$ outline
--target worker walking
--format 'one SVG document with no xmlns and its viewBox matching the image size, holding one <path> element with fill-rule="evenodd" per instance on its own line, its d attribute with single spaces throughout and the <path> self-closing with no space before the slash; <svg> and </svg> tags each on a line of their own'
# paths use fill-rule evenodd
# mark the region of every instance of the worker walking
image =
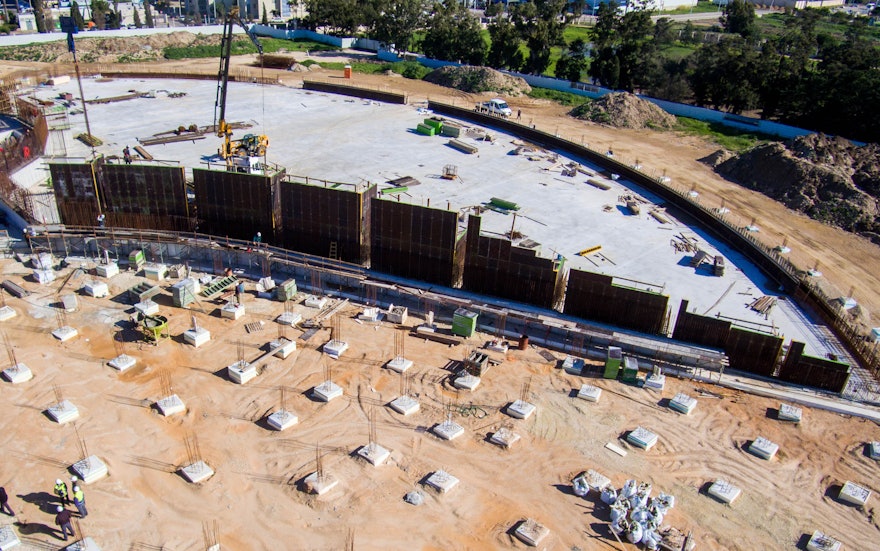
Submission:
<svg viewBox="0 0 880 551">
<path fill-rule="evenodd" d="M 66 541 L 68 537 L 67 533 L 69 532 L 70 537 L 74 537 L 74 534 L 71 522 L 71 515 L 70 511 L 66 510 L 63 506 L 59 505 L 56 509 L 57 513 L 55 519 L 55 524 L 59 526 L 61 530 L 63 538 Z"/>
<path fill-rule="evenodd" d="M 67 484 L 60 479 L 56 479 L 53 491 L 54 493 L 60 500 L 62 505 L 65 505 L 69 503 L 68 490 Z"/>
<path fill-rule="evenodd" d="M 0 487 L 0 511 L 4 512 L 11 516 L 16 516 L 8 503 L 8 495 L 4 487 Z"/>
<path fill-rule="evenodd" d="M 243 282 L 239 282 L 236 287 L 235 292 L 237 306 L 242 303 L 242 299 L 245 291 L 245 287 Z"/>
<path fill-rule="evenodd" d="M 132 158 L 130 150 L 128 146 L 126 146 L 123 150 L 123 157 L 126 164 L 131 164 L 132 162 Z"/>
<path fill-rule="evenodd" d="M 81 517 L 81 518 L 85 518 L 88 514 L 85 501 L 84 494 L 78 485 L 73 488 L 73 502 L 77 509 Z"/>
</svg>

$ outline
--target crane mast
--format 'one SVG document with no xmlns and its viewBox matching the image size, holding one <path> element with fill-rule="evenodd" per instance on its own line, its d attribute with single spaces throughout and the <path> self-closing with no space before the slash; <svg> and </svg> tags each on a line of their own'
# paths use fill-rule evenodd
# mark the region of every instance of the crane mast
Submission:
<svg viewBox="0 0 880 551">
<path fill-rule="evenodd" d="M 226 105 L 233 32 L 235 24 L 241 26 L 256 48 L 262 58 L 263 48 L 250 28 L 240 18 L 238 7 L 231 7 L 224 17 L 224 26 L 222 34 L 220 64 L 218 75 L 218 85 L 215 103 L 214 126 L 217 136 L 223 139 L 219 152 L 220 156 L 226 161 L 228 170 L 233 170 L 243 165 L 247 166 L 246 158 L 264 156 L 269 143 L 268 136 L 247 134 L 240 140 L 232 140 L 232 129 L 226 118 Z"/>
</svg>

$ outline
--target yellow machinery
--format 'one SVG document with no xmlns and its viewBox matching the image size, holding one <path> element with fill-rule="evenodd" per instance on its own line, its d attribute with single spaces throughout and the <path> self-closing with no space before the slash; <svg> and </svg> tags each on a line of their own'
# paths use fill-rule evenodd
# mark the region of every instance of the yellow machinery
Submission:
<svg viewBox="0 0 880 551">
<path fill-rule="evenodd" d="M 158 345 L 162 338 L 168 338 L 168 320 L 165 316 L 157 315 L 148 315 L 138 312 L 137 319 L 141 326 L 145 341 L 154 345 Z"/>
<path fill-rule="evenodd" d="M 231 7 L 224 18 L 224 26 L 221 44 L 221 59 L 218 77 L 218 87 L 215 105 L 215 128 L 217 136 L 224 139 L 218 154 L 226 161 L 228 170 L 237 170 L 250 165 L 250 158 L 265 156 L 269 143 L 268 137 L 263 135 L 246 134 L 241 140 L 232 140 L 232 130 L 226 119 L 226 107 L 227 87 L 234 25 L 238 23 L 244 30 L 257 49 L 261 57 L 263 53 L 262 46 L 250 29 L 241 19 L 238 7 Z"/>
</svg>

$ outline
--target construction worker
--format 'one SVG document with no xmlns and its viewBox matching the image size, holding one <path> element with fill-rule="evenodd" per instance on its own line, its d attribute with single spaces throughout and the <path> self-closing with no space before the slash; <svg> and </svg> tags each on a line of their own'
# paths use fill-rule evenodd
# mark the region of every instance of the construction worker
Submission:
<svg viewBox="0 0 880 551">
<path fill-rule="evenodd" d="M 56 509 L 57 513 L 55 519 L 55 524 L 59 526 L 62 532 L 63 539 L 66 541 L 68 538 L 67 532 L 69 532 L 70 536 L 75 537 L 71 523 L 71 516 L 70 511 L 66 510 L 63 506 L 59 505 Z"/>
<path fill-rule="evenodd" d="M 236 300 L 236 304 L 239 305 L 242 303 L 242 299 L 245 291 L 245 287 L 243 282 L 239 282 L 236 286 L 235 292 Z"/>
<path fill-rule="evenodd" d="M 69 503 L 68 490 L 67 484 L 60 479 L 56 479 L 53 491 L 54 493 L 60 500 L 62 505 L 65 505 Z"/>
<path fill-rule="evenodd" d="M 123 153 L 124 161 L 127 165 L 132 163 L 132 158 L 130 150 L 128 146 L 127 146 L 123 149 Z"/>
<path fill-rule="evenodd" d="M 11 516 L 15 516 L 15 514 L 9 505 L 8 500 L 8 495 L 4 487 L 0 487 L 0 511 L 4 512 Z"/>
<path fill-rule="evenodd" d="M 86 507 L 84 494 L 78 485 L 73 488 L 73 503 L 77 508 L 81 517 L 81 518 L 85 518 L 88 514 Z"/>
<path fill-rule="evenodd" d="M 258 247 L 261 244 L 262 240 L 261 232 L 258 231 L 254 237 L 253 240 L 254 245 Z"/>
</svg>

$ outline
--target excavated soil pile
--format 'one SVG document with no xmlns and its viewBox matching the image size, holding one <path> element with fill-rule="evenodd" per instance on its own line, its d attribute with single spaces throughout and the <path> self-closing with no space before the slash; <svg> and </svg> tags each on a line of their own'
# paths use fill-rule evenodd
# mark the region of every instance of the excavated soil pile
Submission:
<svg viewBox="0 0 880 551">
<path fill-rule="evenodd" d="M 814 134 L 797 138 L 787 143 L 770 143 L 761 145 L 719 164 L 715 169 L 718 173 L 747 187 L 761 192 L 794 210 L 802 212 L 815 219 L 835 225 L 849 231 L 862 232 L 880 232 L 880 145 L 855 146 L 843 138 Z"/>
<path fill-rule="evenodd" d="M 532 90 L 523 78 L 509 76 L 490 68 L 470 66 L 453 67 L 447 66 L 435 70 L 424 77 L 425 81 L 442 86 L 456 89 L 470 93 L 490 92 L 515 97 L 524 95 Z"/>
<path fill-rule="evenodd" d="M 89 63 L 116 63 L 156 61 L 162 59 L 165 47 L 188 47 L 220 44 L 221 35 L 202 35 L 181 31 L 170 33 L 139 36 L 135 39 L 123 37 L 91 38 L 79 34 L 75 37 L 77 54 L 79 61 Z M 52 42 L 0 48 L 0 60 L 29 61 L 63 63 L 73 62 L 73 55 L 69 52 L 65 41 Z"/>
<path fill-rule="evenodd" d="M 591 102 L 578 106 L 569 113 L 576 118 L 617 127 L 630 128 L 643 128 L 647 127 L 662 128 L 672 128 L 676 122 L 675 117 L 669 114 L 654 104 L 629 93 L 611 93 Z"/>
</svg>

